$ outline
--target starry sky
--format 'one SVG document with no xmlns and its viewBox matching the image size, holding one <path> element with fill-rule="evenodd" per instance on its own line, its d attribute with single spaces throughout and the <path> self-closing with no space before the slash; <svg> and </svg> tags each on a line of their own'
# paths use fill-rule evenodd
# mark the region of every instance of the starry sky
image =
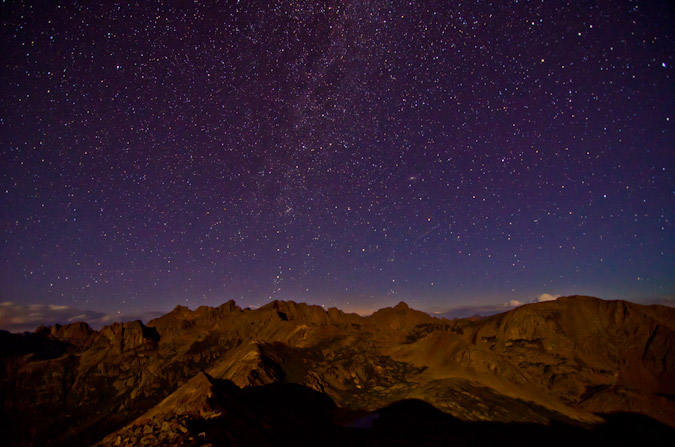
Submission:
<svg viewBox="0 0 675 447">
<path fill-rule="evenodd" d="M 121 315 L 170 310 L 177 304 L 214 306 L 233 298 L 243 307 L 290 299 L 363 312 L 404 301 L 422 310 L 533 300 L 541 294 L 582 294 L 639 301 L 675 295 L 674 83 L 675 11 L 669 1 L 340 1 L 181 1 L 105 2 L 6 1 L 0 5 L 0 198 L 0 302 L 57 309 L 74 308 Z"/>
</svg>

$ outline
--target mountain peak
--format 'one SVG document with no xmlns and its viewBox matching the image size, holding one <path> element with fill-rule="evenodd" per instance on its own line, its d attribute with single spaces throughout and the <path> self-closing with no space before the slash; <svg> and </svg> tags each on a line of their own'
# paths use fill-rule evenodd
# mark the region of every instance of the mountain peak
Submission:
<svg viewBox="0 0 675 447">
<path fill-rule="evenodd" d="M 239 308 L 234 300 L 230 300 L 218 306 L 218 309 L 226 310 L 231 312 Z"/>
<path fill-rule="evenodd" d="M 404 301 L 400 301 L 394 308 L 394 310 L 401 311 L 406 311 L 410 309 L 410 307 Z"/>
</svg>

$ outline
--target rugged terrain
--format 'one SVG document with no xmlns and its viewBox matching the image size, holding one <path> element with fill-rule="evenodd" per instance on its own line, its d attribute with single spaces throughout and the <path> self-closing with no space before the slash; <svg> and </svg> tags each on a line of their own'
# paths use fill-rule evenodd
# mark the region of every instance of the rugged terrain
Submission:
<svg viewBox="0 0 675 447">
<path fill-rule="evenodd" d="M 0 333 L 2 422 L 0 441 L 3 445 L 253 445 L 378 444 L 429 444 L 489 442 L 526 436 L 534 443 L 544 438 L 562 443 L 580 436 L 604 438 L 609 432 L 622 440 L 672 434 L 675 421 L 675 308 L 575 296 L 525 306 L 484 319 L 439 320 L 401 303 L 366 317 L 290 302 L 273 302 L 257 310 L 241 309 L 231 301 L 217 308 L 201 307 L 193 311 L 181 306 L 144 326 L 140 321 L 113 324 L 96 332 L 84 323 L 40 328 L 31 334 Z"/>
</svg>

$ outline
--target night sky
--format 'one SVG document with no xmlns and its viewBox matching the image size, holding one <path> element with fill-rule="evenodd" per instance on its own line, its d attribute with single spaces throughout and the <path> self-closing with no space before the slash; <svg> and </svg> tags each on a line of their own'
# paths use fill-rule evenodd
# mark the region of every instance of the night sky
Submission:
<svg viewBox="0 0 675 447">
<path fill-rule="evenodd" d="M 588 294 L 611 299 L 651 300 L 675 295 L 675 182 L 674 10 L 670 1 L 549 2 L 351 1 L 240 1 L 206 5 L 186 1 L 100 2 L 9 1 L 1 3 L 0 66 L 0 225 L 0 302 L 27 308 L 80 309 L 121 316 L 168 311 L 178 304 L 216 306 L 229 299 L 252 308 L 276 299 L 301 301 L 363 312 L 404 301 L 422 310 L 534 300 L 540 295 Z"/>
</svg>

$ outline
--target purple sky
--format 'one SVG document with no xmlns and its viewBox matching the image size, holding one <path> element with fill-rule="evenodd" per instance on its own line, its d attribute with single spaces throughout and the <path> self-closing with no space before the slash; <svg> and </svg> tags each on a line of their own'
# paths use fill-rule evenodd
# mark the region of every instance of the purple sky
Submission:
<svg viewBox="0 0 675 447">
<path fill-rule="evenodd" d="M 133 5 L 111 2 L 90 6 L 85 2 L 4 2 L 0 7 L 0 140 L 3 154 L 0 166 L 0 300 L 16 306 L 66 306 L 100 315 L 134 315 L 168 311 L 179 303 L 193 308 L 234 299 L 243 307 L 262 305 L 273 299 L 291 299 L 362 312 L 404 301 L 426 311 L 536 299 L 541 294 L 582 294 L 634 300 L 659 299 L 675 295 L 674 165 L 673 7 L 667 1 L 563 2 L 412 2 L 375 0 L 334 2 L 230 1 L 207 7 L 199 3 L 146 1 Z"/>
</svg>

